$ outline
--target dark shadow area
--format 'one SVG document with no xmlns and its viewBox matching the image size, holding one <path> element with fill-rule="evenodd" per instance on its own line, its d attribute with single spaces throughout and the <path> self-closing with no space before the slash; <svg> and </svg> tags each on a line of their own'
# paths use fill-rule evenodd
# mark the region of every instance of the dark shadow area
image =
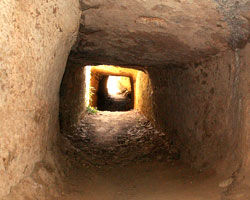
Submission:
<svg viewBox="0 0 250 200">
<path fill-rule="evenodd" d="M 99 81 L 99 87 L 97 95 L 98 99 L 97 100 L 97 106 L 98 110 L 106 110 L 106 108 L 109 104 L 108 92 L 107 87 L 108 76 L 102 76 Z"/>
</svg>

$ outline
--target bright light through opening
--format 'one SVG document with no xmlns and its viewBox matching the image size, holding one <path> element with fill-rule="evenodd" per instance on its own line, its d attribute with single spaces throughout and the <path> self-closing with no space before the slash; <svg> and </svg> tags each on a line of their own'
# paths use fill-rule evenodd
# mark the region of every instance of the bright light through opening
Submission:
<svg viewBox="0 0 250 200">
<path fill-rule="evenodd" d="M 89 90 L 90 92 L 90 87 L 91 71 L 91 66 L 86 66 L 85 70 L 85 74 L 86 78 L 85 79 L 85 92 L 86 90 L 85 97 L 85 106 L 88 106 L 90 103 L 90 99 L 89 92 L 90 94 Z"/>
<path fill-rule="evenodd" d="M 108 93 L 111 95 L 115 95 L 119 93 L 120 92 L 121 92 L 119 85 L 119 81 L 121 78 L 121 76 L 109 76 L 108 79 L 107 85 Z"/>
</svg>

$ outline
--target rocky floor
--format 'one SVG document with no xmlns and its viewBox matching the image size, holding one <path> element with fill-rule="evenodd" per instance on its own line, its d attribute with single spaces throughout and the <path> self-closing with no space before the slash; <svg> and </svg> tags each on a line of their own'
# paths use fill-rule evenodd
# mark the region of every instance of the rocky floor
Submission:
<svg viewBox="0 0 250 200">
<path fill-rule="evenodd" d="M 58 199 L 63 200 L 220 200 L 222 193 L 228 185 L 221 185 L 226 178 L 217 175 L 212 171 L 196 171 L 183 164 L 178 161 L 179 157 L 178 151 L 174 146 L 167 134 L 154 129 L 152 125 L 143 117 L 138 113 L 134 111 L 128 112 L 98 112 L 97 114 L 89 115 L 81 121 L 81 125 L 76 130 L 73 135 L 64 135 L 64 145 L 62 146 L 65 156 L 71 164 L 71 169 L 65 181 L 65 188 Z"/>
<path fill-rule="evenodd" d="M 130 111 L 128 112 L 99 112 L 95 114 L 88 115 L 85 119 L 82 120 L 80 125 L 73 135 L 67 135 L 65 136 L 72 146 L 71 148 L 66 147 L 66 153 L 74 154 L 74 158 L 84 166 L 90 166 L 101 167 L 106 166 L 111 167 L 114 165 L 128 165 L 132 162 L 143 162 L 155 160 L 162 161 L 172 160 L 178 158 L 178 152 L 171 143 L 167 134 L 154 129 L 150 122 L 134 111 Z"/>
</svg>

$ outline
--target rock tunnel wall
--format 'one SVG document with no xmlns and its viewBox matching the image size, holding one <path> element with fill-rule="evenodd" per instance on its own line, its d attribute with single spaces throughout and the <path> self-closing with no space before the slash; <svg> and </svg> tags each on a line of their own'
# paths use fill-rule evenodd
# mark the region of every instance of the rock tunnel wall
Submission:
<svg viewBox="0 0 250 200">
<path fill-rule="evenodd" d="M 240 86 L 240 81 L 248 84 L 249 77 L 241 69 L 248 71 L 249 61 L 244 61 L 248 58 L 249 50 L 249 46 L 245 49 L 237 52 L 229 51 L 207 60 L 181 67 L 170 67 L 148 68 L 149 77 L 144 73 L 139 73 L 137 77 L 138 84 L 137 91 L 139 97 L 136 106 L 141 112 L 154 122 L 157 127 L 169 132 L 180 149 L 181 155 L 181 159 L 195 167 L 200 169 L 214 167 L 218 172 L 229 173 L 237 170 L 243 157 L 241 141 L 243 136 L 248 133 L 242 131 L 242 121 L 241 117 L 242 105 L 242 98 L 249 90 Z M 247 102 L 245 106 L 249 106 Z"/>
<path fill-rule="evenodd" d="M 11 188 L 18 183 L 25 177 L 29 176 L 33 170 L 36 163 L 49 157 L 53 148 L 59 128 L 58 118 L 59 104 L 59 89 L 69 52 L 76 38 L 80 14 L 78 6 L 78 1 L 74 0 L 70 1 L 56 0 L 45 1 L 35 0 L 19 1 L 0 1 L 0 22 L 1 26 L 0 43 L 0 115 L 0 136 L 1 140 L 0 145 L 0 198 L 9 193 Z"/>
<path fill-rule="evenodd" d="M 152 100 L 153 94 L 153 90 L 151 80 L 148 74 L 149 73 L 146 73 L 141 71 L 137 73 L 136 81 L 135 98 L 135 109 L 139 111 L 144 114 L 144 116 L 148 118 L 149 120 L 155 124 L 155 120 L 153 102 L 153 98 Z"/>
<path fill-rule="evenodd" d="M 84 68 L 69 61 L 68 61 L 64 75 L 62 81 L 60 89 L 60 114 L 59 112 L 60 124 L 61 130 L 66 134 L 71 132 L 75 127 L 78 123 L 81 115 L 83 114 L 85 107 L 84 101 L 85 99 L 85 79 Z"/>
<path fill-rule="evenodd" d="M 90 85 L 91 88 L 90 89 L 91 91 L 89 92 L 93 95 L 91 95 L 90 106 L 95 107 L 97 107 L 98 103 L 98 96 L 97 94 L 99 90 L 99 81 L 101 77 L 98 73 L 95 73 L 91 72 Z"/>
<path fill-rule="evenodd" d="M 238 129 L 240 134 L 238 139 L 239 141 L 238 148 L 239 146 L 239 154 L 243 160 L 243 162 L 235 180 L 236 185 L 238 184 L 238 188 L 236 187 L 232 189 L 233 191 L 232 193 L 239 188 L 243 186 L 247 192 L 250 190 L 250 171 L 249 173 L 250 165 L 250 129 L 249 125 L 250 119 L 250 92 L 249 94 L 250 88 L 250 60 L 249 56 L 250 52 L 250 45 L 249 42 L 243 50 L 239 51 L 239 58 L 238 56 L 239 61 L 238 72 L 239 76 L 238 83 L 239 108 L 238 116 L 239 122 L 239 129 Z M 250 196 L 246 194 L 242 199 L 249 199 Z M 229 193 L 230 195 L 230 190 Z"/>
</svg>

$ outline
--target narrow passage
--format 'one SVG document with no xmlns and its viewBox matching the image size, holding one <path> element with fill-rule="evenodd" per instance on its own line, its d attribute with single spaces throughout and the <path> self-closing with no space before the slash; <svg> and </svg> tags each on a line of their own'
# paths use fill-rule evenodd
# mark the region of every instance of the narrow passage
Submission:
<svg viewBox="0 0 250 200">
<path fill-rule="evenodd" d="M 63 135 L 67 145 L 63 146 L 64 153 L 68 155 L 69 161 L 73 166 L 66 180 L 65 189 L 60 199 L 67 200 L 171 200 L 219 200 L 222 189 L 218 186 L 221 178 L 215 177 L 212 171 L 202 172 L 198 172 L 191 169 L 178 161 L 179 155 L 177 151 L 166 133 L 160 132 L 153 127 L 148 120 L 135 111 L 121 112 L 111 112 L 103 111 L 96 114 L 87 115 L 83 120 L 73 135 Z"/>
</svg>

